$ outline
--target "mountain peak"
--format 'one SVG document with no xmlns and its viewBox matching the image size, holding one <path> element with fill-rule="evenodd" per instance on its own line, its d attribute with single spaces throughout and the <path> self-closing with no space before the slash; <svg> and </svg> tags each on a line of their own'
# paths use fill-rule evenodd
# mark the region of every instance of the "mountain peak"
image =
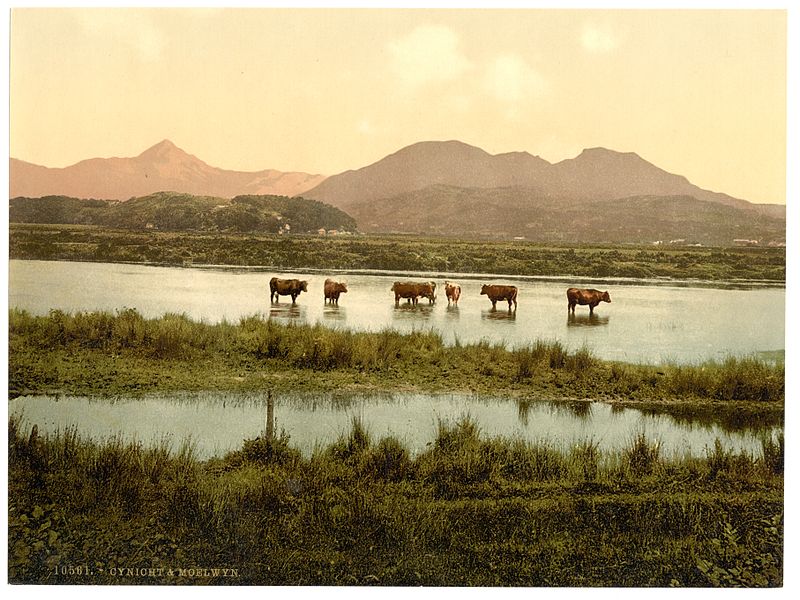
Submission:
<svg viewBox="0 0 800 600">
<path fill-rule="evenodd" d="M 189 156 L 186 152 L 181 149 L 168 139 L 163 139 L 163 140 L 154 145 L 143 152 L 139 156 L 139 158 L 150 158 L 163 159 L 174 156 Z"/>
</svg>

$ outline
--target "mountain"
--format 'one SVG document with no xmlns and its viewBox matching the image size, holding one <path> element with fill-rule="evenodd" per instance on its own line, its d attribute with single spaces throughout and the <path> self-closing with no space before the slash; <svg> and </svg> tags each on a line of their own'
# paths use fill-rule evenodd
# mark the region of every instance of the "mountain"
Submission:
<svg viewBox="0 0 800 600">
<path fill-rule="evenodd" d="M 440 142 L 420 142 L 404 148 L 369 166 L 330 177 L 303 195 L 345 208 L 439 184 L 461 187 L 484 187 L 525 186 L 536 187 L 545 182 L 550 163 L 538 157 L 525 153 L 513 153 L 492 155 L 479 148 L 456 141 Z"/>
<path fill-rule="evenodd" d="M 544 195 L 523 187 L 488 188 L 465 188 L 442 185 L 433 186 L 351 207 L 350 212 L 363 232 L 395 232 L 437 235 L 484 236 L 507 238 L 522 237 L 530 241 L 585 243 L 600 242 L 623 243 L 649 243 L 660 240 L 667 242 L 678 239 L 708 245 L 730 245 L 734 239 L 760 239 L 765 243 L 785 240 L 785 219 L 764 215 L 752 210 L 682 195 L 672 196 L 645 195 L 583 203 Z"/>
<path fill-rule="evenodd" d="M 59 195 L 82 198 L 95 198 L 122 200 L 166 190 L 197 195 L 207 195 L 227 198 L 247 194 L 258 194 L 292 196 L 298 195 L 322 182 L 325 176 L 296 172 L 283 172 L 272 170 L 245 172 L 226 170 L 210 166 L 198 158 L 183 151 L 168 140 L 164 140 L 135 157 L 129 158 L 92 158 L 64 168 L 50 168 L 10 158 L 10 197 L 36 197 Z"/>
<path fill-rule="evenodd" d="M 518 152 L 492 155 L 476 147 L 456 141 L 422 142 L 404 148 L 368 166 L 329 177 L 317 186 L 303 193 L 304 197 L 316 199 L 344 208 L 353 214 L 360 212 L 353 208 L 382 199 L 409 193 L 436 185 L 446 185 L 464 188 L 478 188 L 527 187 L 541 198 L 558 198 L 567 203 L 582 203 L 643 195 L 660 196 L 689 196 L 702 200 L 775 215 L 781 210 L 772 205 L 758 205 L 720 193 L 704 190 L 692 184 L 683 176 L 672 174 L 648 162 L 633 152 L 622 153 L 602 148 L 585 149 L 579 156 L 552 164 L 540 157 Z"/>
<path fill-rule="evenodd" d="M 9 219 L 11 223 L 70 224 L 96 225 L 121 229 L 147 229 L 173 231 L 212 231 L 270 233 L 316 233 L 320 228 L 354 232 L 356 223 L 350 216 L 338 209 L 317 201 L 283 196 L 251 195 L 238 196 L 231 199 L 209 196 L 200 196 L 171 192 L 160 192 L 123 201 L 89 200 L 58 196 L 47 196 L 39 198 L 16 197 L 10 200 Z"/>
</svg>

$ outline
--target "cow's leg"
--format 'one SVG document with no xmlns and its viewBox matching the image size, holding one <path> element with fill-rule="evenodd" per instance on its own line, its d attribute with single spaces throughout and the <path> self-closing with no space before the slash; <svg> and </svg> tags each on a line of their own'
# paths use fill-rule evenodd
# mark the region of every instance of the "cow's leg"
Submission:
<svg viewBox="0 0 800 600">
<path fill-rule="evenodd" d="M 590 314 L 591 316 L 593 313 L 593 311 L 594 307 L 598 304 L 595 302 L 591 302 L 590 304 L 589 302 Z"/>
<path fill-rule="evenodd" d="M 491 303 L 492 301 L 492 309 L 495 310 L 496 310 L 496 300 L 492 300 Z"/>
</svg>

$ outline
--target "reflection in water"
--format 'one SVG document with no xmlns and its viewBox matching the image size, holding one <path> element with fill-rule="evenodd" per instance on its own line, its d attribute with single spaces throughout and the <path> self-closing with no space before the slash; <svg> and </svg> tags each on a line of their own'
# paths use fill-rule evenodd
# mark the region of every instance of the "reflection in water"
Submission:
<svg viewBox="0 0 800 600">
<path fill-rule="evenodd" d="M 140 398 L 95 399 L 80 397 L 25 396 L 9 401 L 9 415 L 20 415 L 27 427 L 36 425 L 43 435 L 74 428 L 79 435 L 99 440 L 118 436 L 148 443 L 170 438 L 177 449 L 183 440 L 192 440 L 200 457 L 207 458 L 241 448 L 243 440 L 284 430 L 289 434 L 292 446 L 309 455 L 317 448 L 327 446 L 350 432 L 355 416 L 374 439 L 394 436 L 413 453 L 423 451 L 436 437 L 439 423 L 456 421 L 467 413 L 486 439 L 500 436 L 521 439 L 531 443 L 545 442 L 556 448 L 567 448 L 579 440 L 594 440 L 601 450 L 622 450 L 629 447 L 634 433 L 641 430 L 650 439 L 660 441 L 665 457 L 672 455 L 703 456 L 718 438 L 725 449 L 757 455 L 761 452 L 761 439 L 778 435 L 784 427 L 777 426 L 730 431 L 709 413 L 709 421 L 675 418 L 663 413 L 651 415 L 633 408 L 613 407 L 602 403 L 580 402 L 540 402 L 530 399 L 517 402 L 469 395 L 394 394 L 390 395 L 337 396 L 330 394 L 276 396 L 273 412 L 268 394 L 205 393 L 196 394 L 159 395 Z"/>
<path fill-rule="evenodd" d="M 420 304 L 402 304 L 394 305 L 392 314 L 393 318 L 400 320 L 411 320 L 420 318 L 428 320 L 433 316 L 434 305 Z"/>
<path fill-rule="evenodd" d="M 490 309 L 490 310 L 481 312 L 481 318 L 484 320 L 494 321 L 510 323 L 516 321 L 516 311 L 509 311 Z"/>
<path fill-rule="evenodd" d="M 609 316 L 599 316 L 596 314 L 578 314 L 568 313 L 567 327 L 584 326 L 591 326 L 608 325 L 609 321 Z"/>
<path fill-rule="evenodd" d="M 448 318 L 457 319 L 460 317 L 459 309 L 457 305 L 453 304 L 447 306 L 445 310 L 445 314 Z"/>
<path fill-rule="evenodd" d="M 337 305 L 331 304 L 327 304 L 323 310 L 323 317 L 328 320 L 343 321 L 343 322 L 347 320 L 346 309 Z"/>
<path fill-rule="evenodd" d="M 271 303 L 269 314 L 270 318 L 285 319 L 305 319 L 306 307 L 298 304 L 284 303 Z"/>
</svg>

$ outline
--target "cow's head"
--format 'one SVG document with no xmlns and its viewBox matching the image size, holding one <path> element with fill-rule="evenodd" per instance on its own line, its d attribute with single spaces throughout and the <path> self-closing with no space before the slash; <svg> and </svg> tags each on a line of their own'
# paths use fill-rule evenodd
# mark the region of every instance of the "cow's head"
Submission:
<svg viewBox="0 0 800 600">
<path fill-rule="evenodd" d="M 347 293 L 347 284 L 345 283 L 338 283 L 336 286 L 336 291 L 342 293 Z"/>
<path fill-rule="evenodd" d="M 307 292 L 307 281 L 303 280 L 304 281 L 300 281 L 300 288 L 303 292 Z"/>
<path fill-rule="evenodd" d="M 605 302 L 610 303 L 611 301 L 609 293 L 606 291 L 605 293 L 604 291 L 601 297 L 601 300 Z"/>
<path fill-rule="evenodd" d="M 488 286 L 484 284 L 482 286 L 480 294 L 483 295 L 487 294 Z"/>
</svg>

